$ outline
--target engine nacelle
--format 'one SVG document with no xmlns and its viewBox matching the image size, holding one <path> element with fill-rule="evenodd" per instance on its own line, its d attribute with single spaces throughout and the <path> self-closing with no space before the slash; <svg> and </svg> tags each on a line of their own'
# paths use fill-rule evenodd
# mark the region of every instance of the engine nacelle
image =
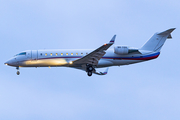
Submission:
<svg viewBox="0 0 180 120">
<path fill-rule="evenodd" d="M 129 53 L 129 48 L 126 46 L 115 46 L 114 49 L 114 53 L 121 55 L 125 55 Z"/>
</svg>

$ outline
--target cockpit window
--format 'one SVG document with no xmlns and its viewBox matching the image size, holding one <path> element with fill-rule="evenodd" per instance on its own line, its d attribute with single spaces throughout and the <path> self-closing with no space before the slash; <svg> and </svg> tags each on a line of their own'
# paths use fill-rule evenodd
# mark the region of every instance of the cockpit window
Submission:
<svg viewBox="0 0 180 120">
<path fill-rule="evenodd" d="M 26 52 L 21 52 L 23 53 L 19 53 L 19 55 L 26 55 Z"/>
<path fill-rule="evenodd" d="M 22 53 L 17 54 L 14 56 L 22 55 L 26 55 L 26 52 L 22 52 Z"/>
</svg>

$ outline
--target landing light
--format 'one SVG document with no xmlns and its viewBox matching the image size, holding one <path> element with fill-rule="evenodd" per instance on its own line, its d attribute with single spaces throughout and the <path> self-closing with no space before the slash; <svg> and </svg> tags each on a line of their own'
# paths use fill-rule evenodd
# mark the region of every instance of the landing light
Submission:
<svg viewBox="0 0 180 120">
<path fill-rule="evenodd" d="M 5 65 L 8 65 L 6 62 Z"/>
<path fill-rule="evenodd" d="M 71 62 L 70 60 L 69 64 L 73 64 L 72 60 Z"/>
</svg>

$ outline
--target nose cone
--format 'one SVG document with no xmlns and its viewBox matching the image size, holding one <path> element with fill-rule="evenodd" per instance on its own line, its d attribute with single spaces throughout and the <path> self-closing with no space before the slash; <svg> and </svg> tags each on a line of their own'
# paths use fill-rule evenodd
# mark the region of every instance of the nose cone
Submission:
<svg viewBox="0 0 180 120">
<path fill-rule="evenodd" d="M 6 65 L 11 66 L 15 66 L 16 64 L 16 60 L 13 58 L 4 63 Z"/>
<path fill-rule="evenodd" d="M 3 64 L 7 65 L 10 65 L 10 61 L 8 61 Z"/>
</svg>

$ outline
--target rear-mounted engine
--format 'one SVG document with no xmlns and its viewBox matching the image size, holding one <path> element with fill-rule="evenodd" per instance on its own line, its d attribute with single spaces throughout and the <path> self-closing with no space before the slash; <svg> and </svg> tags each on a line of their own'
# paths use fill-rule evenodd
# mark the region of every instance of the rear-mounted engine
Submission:
<svg viewBox="0 0 180 120">
<path fill-rule="evenodd" d="M 126 55 L 131 53 L 135 53 L 135 51 L 138 55 L 139 54 L 141 53 L 137 50 L 139 49 L 131 48 L 130 48 L 126 46 L 115 46 L 114 49 L 114 53 L 121 55 Z"/>
</svg>

